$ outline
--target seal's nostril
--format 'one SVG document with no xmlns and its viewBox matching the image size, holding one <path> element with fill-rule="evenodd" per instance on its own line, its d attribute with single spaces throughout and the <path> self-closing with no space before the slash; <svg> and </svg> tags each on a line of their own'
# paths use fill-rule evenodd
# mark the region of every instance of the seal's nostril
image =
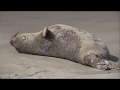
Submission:
<svg viewBox="0 0 120 90">
<path fill-rule="evenodd" d="M 13 47 L 13 42 L 14 41 L 10 40 L 10 43 Z"/>
<path fill-rule="evenodd" d="M 15 40 L 16 35 L 17 36 L 19 32 L 17 33 L 11 38 L 10 43 L 13 47 L 13 43 Z"/>
</svg>

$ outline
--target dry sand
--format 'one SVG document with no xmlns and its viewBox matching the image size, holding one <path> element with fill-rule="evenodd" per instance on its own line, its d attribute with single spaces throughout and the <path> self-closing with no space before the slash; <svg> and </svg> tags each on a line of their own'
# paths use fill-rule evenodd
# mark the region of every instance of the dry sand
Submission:
<svg viewBox="0 0 120 90">
<path fill-rule="evenodd" d="M 119 30 L 120 12 L 118 12 L 112 11 L 114 12 L 101 11 L 97 12 L 93 11 L 89 12 L 81 11 L 75 11 L 71 12 L 65 11 L 40 11 L 36 12 L 36 11 L 31 12 L 25 11 L 19 11 L 21 12 L 13 11 L 8 12 L 6 11 L 0 11 L 0 78 L 3 79 L 8 79 L 6 78 L 13 79 L 20 79 L 27 78 L 31 79 L 36 78 L 36 79 L 41 78 L 47 78 L 60 79 L 58 78 L 73 79 L 75 78 L 80 79 L 88 79 L 86 78 L 93 79 L 91 78 L 98 79 L 96 78 L 103 79 L 111 79 L 115 78 L 119 80 L 120 76 L 119 70 L 112 70 L 104 71 L 93 68 L 76 63 L 68 60 L 57 58 L 40 56 L 25 54 L 18 53 L 9 43 L 10 39 L 13 35 L 19 31 L 21 31 L 21 33 L 30 32 L 37 32 L 41 30 L 46 26 L 49 26 L 55 24 L 64 24 L 69 25 L 83 29 L 96 35 L 102 39 L 105 42 L 109 49 L 111 55 L 110 58 L 118 63 L 120 62 L 119 59 L 119 49 L 120 51 L 119 44 Z"/>
</svg>

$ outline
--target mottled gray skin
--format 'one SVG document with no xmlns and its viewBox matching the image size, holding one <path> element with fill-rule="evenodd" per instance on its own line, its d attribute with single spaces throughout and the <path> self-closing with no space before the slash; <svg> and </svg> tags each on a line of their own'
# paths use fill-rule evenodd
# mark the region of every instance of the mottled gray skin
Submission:
<svg viewBox="0 0 120 90">
<path fill-rule="evenodd" d="M 17 51 L 21 53 L 25 53 L 39 55 L 49 56 L 63 58 L 73 61 L 89 66 L 93 67 L 98 69 L 105 70 L 111 69 L 116 67 L 117 65 L 116 63 L 109 60 L 108 61 L 109 56 L 109 52 L 107 47 L 106 46 L 102 41 L 102 40 L 94 35 L 83 30 L 80 30 L 77 28 L 61 24 L 56 24 L 45 28 L 43 28 L 45 29 L 39 32 L 33 33 L 17 34 L 12 37 L 10 41 L 10 44 L 14 47 L 15 47 Z"/>
</svg>

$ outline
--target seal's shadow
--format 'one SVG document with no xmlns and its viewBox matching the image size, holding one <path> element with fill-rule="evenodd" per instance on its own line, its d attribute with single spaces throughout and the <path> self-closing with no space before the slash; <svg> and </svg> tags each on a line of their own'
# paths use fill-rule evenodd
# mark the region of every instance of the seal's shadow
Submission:
<svg viewBox="0 0 120 90">
<path fill-rule="evenodd" d="M 110 55 L 109 58 L 111 61 L 118 62 L 119 60 L 119 58 L 113 55 Z"/>
</svg>

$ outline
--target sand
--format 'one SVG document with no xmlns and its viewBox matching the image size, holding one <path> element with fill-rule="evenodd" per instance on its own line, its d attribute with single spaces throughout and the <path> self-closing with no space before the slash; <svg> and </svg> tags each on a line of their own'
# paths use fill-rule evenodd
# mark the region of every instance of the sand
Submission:
<svg viewBox="0 0 120 90">
<path fill-rule="evenodd" d="M 19 31 L 22 33 L 31 32 L 37 32 L 41 30 L 43 30 L 44 27 L 49 26 L 55 24 L 64 24 L 76 27 L 87 31 L 96 35 L 102 39 L 107 46 L 110 52 L 111 56 L 110 55 L 111 60 L 116 61 L 114 62 L 120 63 L 119 58 L 120 58 L 119 53 L 120 48 L 119 47 L 119 29 L 120 12 L 114 11 L 62 11 L 0 11 L 0 78 L 3 79 L 44 79 L 42 78 L 49 79 L 120 79 L 120 75 L 119 70 L 110 70 L 106 71 L 100 70 L 86 66 L 67 60 L 58 58 L 41 56 L 33 55 L 18 53 L 9 43 L 10 39 L 13 35 Z"/>
</svg>

